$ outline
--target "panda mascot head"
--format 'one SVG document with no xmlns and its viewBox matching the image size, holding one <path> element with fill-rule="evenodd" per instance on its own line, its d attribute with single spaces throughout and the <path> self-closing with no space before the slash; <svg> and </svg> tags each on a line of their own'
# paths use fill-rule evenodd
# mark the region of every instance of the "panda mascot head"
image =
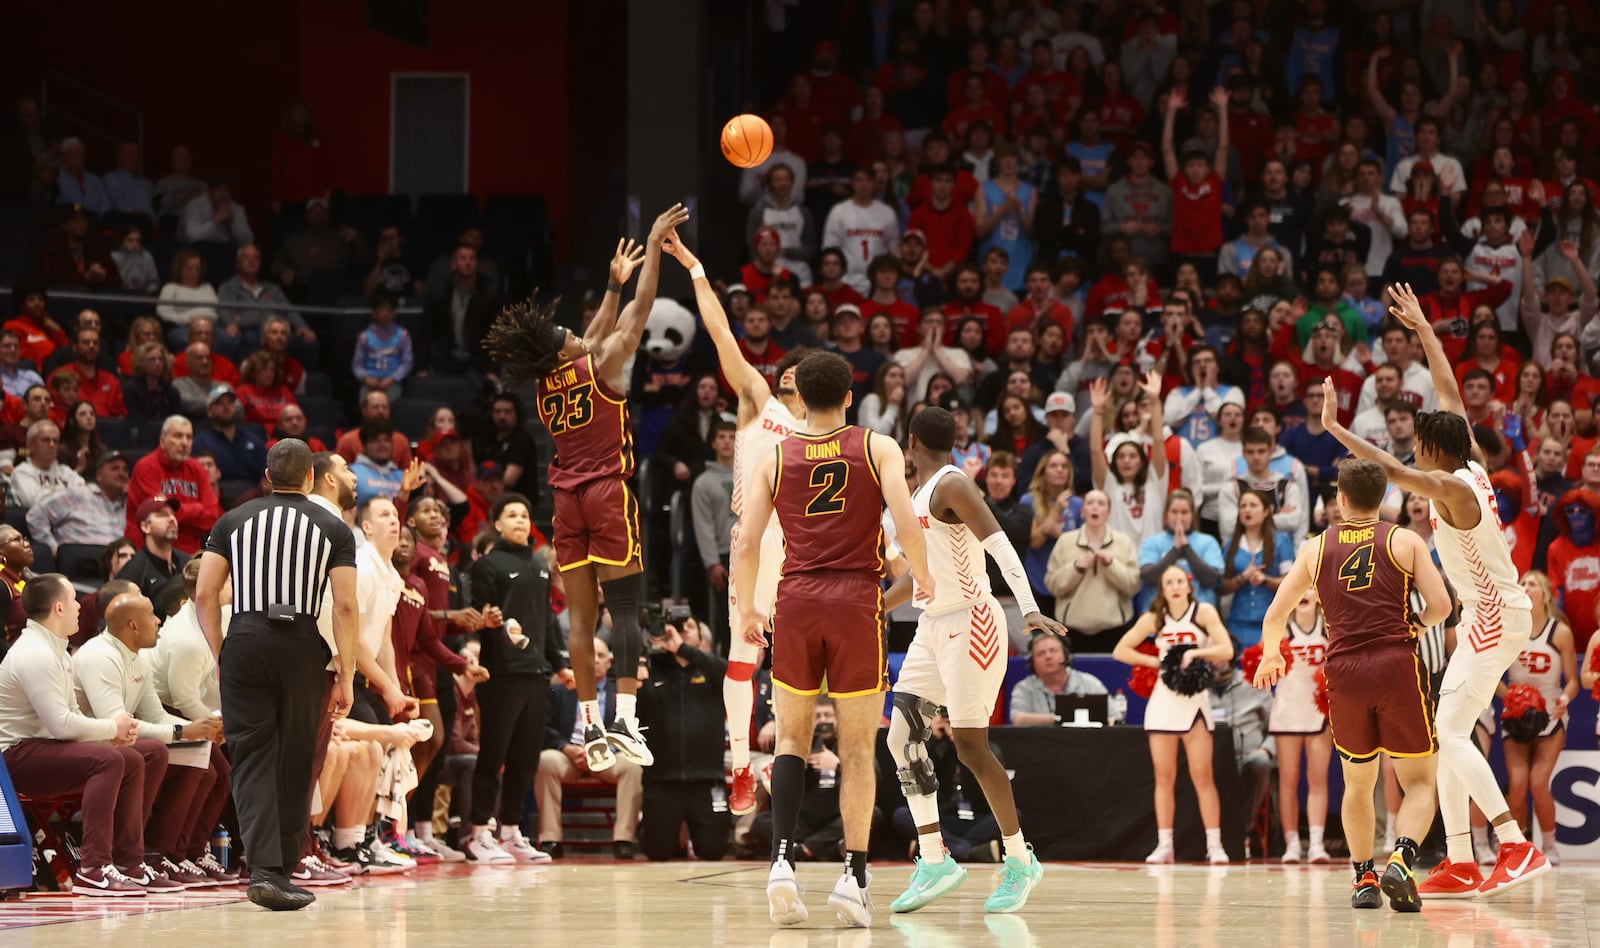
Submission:
<svg viewBox="0 0 1600 948">
<path fill-rule="evenodd" d="M 683 397 L 694 388 L 695 376 L 693 344 L 696 333 L 697 320 L 693 312 L 678 302 L 663 296 L 656 299 L 648 318 L 645 330 L 627 376 L 630 380 L 629 400 L 634 410 L 636 452 L 641 456 L 654 450 L 654 443 Z"/>
</svg>

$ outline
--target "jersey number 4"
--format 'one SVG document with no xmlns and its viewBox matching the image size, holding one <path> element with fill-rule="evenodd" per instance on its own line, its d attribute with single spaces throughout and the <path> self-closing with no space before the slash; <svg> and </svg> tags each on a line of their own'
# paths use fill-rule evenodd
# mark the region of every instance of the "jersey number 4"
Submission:
<svg viewBox="0 0 1600 948">
<path fill-rule="evenodd" d="M 582 427 L 590 422 L 593 416 L 592 385 L 585 383 L 562 391 L 552 392 L 544 396 L 540 403 L 540 411 L 551 434 L 556 435 L 568 430 Z"/>
<path fill-rule="evenodd" d="M 806 507 L 806 516 L 830 515 L 841 513 L 845 507 L 845 500 L 839 496 L 846 485 L 849 471 L 848 463 L 841 460 L 819 464 L 812 468 L 809 481 L 810 486 L 819 490 Z"/>
<path fill-rule="evenodd" d="M 1365 544 L 1353 550 L 1340 567 L 1336 577 L 1345 583 L 1347 591 L 1354 591 L 1368 588 L 1371 584 L 1374 571 L 1374 548 L 1372 544 Z"/>
</svg>

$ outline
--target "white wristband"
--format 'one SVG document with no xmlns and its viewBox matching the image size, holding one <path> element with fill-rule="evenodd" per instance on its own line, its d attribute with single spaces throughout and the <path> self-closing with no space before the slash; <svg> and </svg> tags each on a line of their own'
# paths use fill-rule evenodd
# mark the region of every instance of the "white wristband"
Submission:
<svg viewBox="0 0 1600 948">
<path fill-rule="evenodd" d="M 1003 531 L 998 531 L 982 540 L 983 547 L 995 560 L 1008 584 L 1021 612 L 1025 616 L 1038 610 L 1024 567 L 1013 545 Z"/>
<path fill-rule="evenodd" d="M 690 269 L 690 273 L 691 279 L 702 279 L 706 278 L 706 273 L 703 264 L 697 262 L 695 266 Z"/>
</svg>

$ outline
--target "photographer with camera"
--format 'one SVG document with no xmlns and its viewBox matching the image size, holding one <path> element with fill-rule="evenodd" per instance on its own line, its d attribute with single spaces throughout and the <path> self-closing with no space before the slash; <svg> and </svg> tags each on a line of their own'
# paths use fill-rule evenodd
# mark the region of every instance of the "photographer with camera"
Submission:
<svg viewBox="0 0 1600 948">
<path fill-rule="evenodd" d="M 655 763 L 645 771 L 640 848 L 652 862 L 684 856 L 679 844 L 680 830 L 686 823 L 694 857 L 708 861 L 720 861 L 728 850 L 731 821 L 723 765 L 724 708 L 721 691 L 728 663 L 707 651 L 709 637 L 684 606 L 669 607 L 663 623 L 650 623 L 648 686 L 639 689 L 639 721 L 649 732 Z"/>
<path fill-rule="evenodd" d="M 814 728 L 811 749 L 806 759 L 805 788 L 795 835 L 799 842 L 795 857 L 800 861 L 841 861 L 844 856 L 844 833 L 839 800 L 839 782 L 840 760 L 837 754 L 836 710 L 833 698 L 818 696 L 813 712 Z M 760 845 L 770 842 L 772 830 L 772 811 L 757 813 L 750 833 L 753 843 Z M 874 806 L 872 822 L 875 829 L 881 821 L 882 811 Z"/>
</svg>

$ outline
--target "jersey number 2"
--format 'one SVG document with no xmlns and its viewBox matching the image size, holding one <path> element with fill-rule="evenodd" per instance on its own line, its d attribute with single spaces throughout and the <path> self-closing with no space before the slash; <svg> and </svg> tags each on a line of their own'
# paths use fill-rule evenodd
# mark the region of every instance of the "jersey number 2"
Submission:
<svg viewBox="0 0 1600 948">
<path fill-rule="evenodd" d="M 593 418 L 592 386 L 586 383 L 563 391 L 549 393 L 542 399 L 540 407 L 550 433 L 556 435 L 570 429 L 579 428 L 589 423 Z"/>
<path fill-rule="evenodd" d="M 1337 578 L 1345 583 L 1347 591 L 1354 591 L 1368 588 L 1371 584 L 1374 570 L 1374 548 L 1371 543 L 1356 548 L 1345 560 L 1338 570 Z"/>
<path fill-rule="evenodd" d="M 811 487 L 817 488 L 818 492 L 806 506 L 806 516 L 831 515 L 841 513 L 845 507 L 845 500 L 839 496 L 846 485 L 848 476 L 848 464 L 843 461 L 832 461 L 812 467 L 809 482 Z"/>
</svg>

